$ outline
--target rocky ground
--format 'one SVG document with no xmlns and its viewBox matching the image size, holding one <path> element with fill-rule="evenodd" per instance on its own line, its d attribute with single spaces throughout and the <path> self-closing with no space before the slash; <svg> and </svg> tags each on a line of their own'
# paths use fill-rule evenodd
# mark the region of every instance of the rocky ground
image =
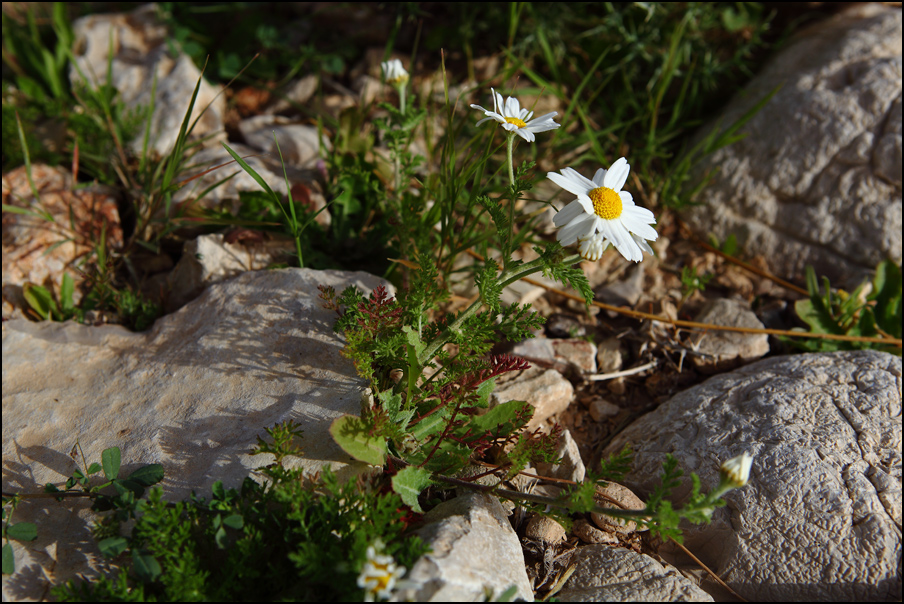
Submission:
<svg viewBox="0 0 904 604">
<path fill-rule="evenodd" d="M 527 400 L 535 407 L 534 426 L 563 425 L 562 464 L 537 472 L 562 479 L 581 480 L 586 467 L 630 444 L 637 458 L 629 483 L 607 495 L 629 508 L 647 495 L 670 452 L 709 489 L 717 483 L 719 463 L 746 450 L 755 458 L 749 485 L 729 494 L 710 524 L 685 528 L 685 550 L 599 518 L 578 518 L 571 532 L 481 493 L 465 492 L 428 512 L 420 532 L 434 547 L 408 575 L 422 584 L 419 591 L 399 592 L 399 599 L 473 600 L 515 585 L 518 597 L 531 600 L 557 586 L 560 601 L 711 600 L 901 600 L 901 357 L 876 351 L 799 353 L 767 334 L 688 330 L 664 320 L 642 320 L 551 294 L 542 281 L 513 286 L 508 301 L 530 302 L 548 319 L 543 333 L 505 350 L 530 360 L 533 367 L 498 386 L 494 401 Z M 259 270 L 291 253 L 291 242 L 250 233 L 204 235 L 188 241 L 176 266 L 163 260 L 148 286 L 168 291 L 167 312 L 149 330 L 135 334 L 96 315 L 92 325 L 30 321 L 24 317 L 24 282 L 59 284 L 74 259 L 88 250 L 30 217 L 3 213 L 3 491 L 34 492 L 71 474 L 74 462 L 68 455 L 76 435 L 90 458 L 115 445 L 130 464 L 163 463 L 166 497 L 178 500 L 219 480 L 240 481 L 258 462 L 246 454 L 262 428 L 290 418 L 304 423 L 307 458 L 300 463 L 314 471 L 329 463 L 343 478 L 367 469 L 344 454 L 326 431 L 333 419 L 360 407 L 361 385 L 317 296 L 319 286 L 375 288 L 382 280 L 366 273 L 301 269 Z M 715 176 L 696 207 L 660 216 L 656 255 L 635 266 L 614 253 L 584 267 L 599 301 L 667 318 L 760 329 L 795 328 L 795 289 L 808 263 L 840 285 L 856 285 L 884 258 L 901 264 L 901 10 L 880 5 L 857 6 L 798 35 L 724 110 L 727 124 L 780 83 L 783 88 L 748 125 L 749 137 L 707 158 L 698 173 Z M 15 546 L 20 571 L 3 579 L 4 600 L 44 600 L 50 584 L 104 567 L 90 534 L 88 506 L 61 509 L 25 503 L 16 518 L 41 523 L 39 540 Z M 317 170 L 316 128 L 283 119 L 271 112 L 236 122 L 246 146 L 234 145 L 243 156 L 270 150 L 269 131 L 277 129 L 293 171 L 292 187 L 304 186 L 314 204 L 325 203 L 311 172 Z M 73 190 L 68 170 L 36 165 L 33 176 L 44 205 L 62 219 L 71 211 L 83 233 L 98 229 L 98 216 L 117 226 L 116 202 L 101 189 Z M 77 28 L 88 42 L 80 59 L 103 73 L 106 63 L 108 26 L 126 29 L 152 49 L 166 34 L 141 10 L 131 16 L 89 16 Z M 140 78 L 160 56 L 147 52 L 148 65 L 129 60 L 127 50 L 112 62 L 123 96 L 138 103 L 149 91 Z M 168 60 L 165 98 L 187 97 L 198 76 L 190 62 Z M 3 204 L 31 204 L 30 188 L 22 170 L 3 175 Z M 734 234 L 755 273 L 701 243 L 712 232 L 720 242 Z M 713 276 L 704 292 L 686 296 L 679 276 L 682 265 Z M 213 102 L 203 130 L 222 132 L 226 107 L 202 86 L 200 106 Z M 242 172 L 218 192 L 217 204 L 258 186 Z M 276 190 L 286 191 L 282 175 L 262 158 L 250 160 Z M 377 60 L 359 81 L 358 95 L 377 94 Z M 157 132 L 177 131 L 181 113 L 160 108 Z M 199 157 L 204 166 L 230 159 L 214 144 Z M 299 101 L 311 94 L 302 77 L 294 89 Z M 163 151 L 174 142 L 160 135 L 154 142 Z M 715 582 L 702 566 L 711 568 L 729 588 Z M 544 488 L 526 481 L 512 488 Z"/>
</svg>

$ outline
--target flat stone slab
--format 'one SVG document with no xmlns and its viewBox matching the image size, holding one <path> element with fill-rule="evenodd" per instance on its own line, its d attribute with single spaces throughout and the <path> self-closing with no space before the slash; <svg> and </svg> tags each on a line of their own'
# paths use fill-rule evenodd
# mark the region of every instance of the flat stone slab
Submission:
<svg viewBox="0 0 904 604">
<path fill-rule="evenodd" d="M 715 377 L 678 395 L 634 423 L 614 439 L 603 455 L 610 455 L 629 443 L 635 452 L 634 469 L 626 483 L 644 497 L 657 482 L 666 452 L 674 455 L 687 473 L 696 471 L 706 491 L 718 484 L 720 463 L 747 450 L 754 458 L 749 484 L 724 496 L 728 506 L 717 509 L 710 524 L 684 527 L 685 545 L 741 595 L 751 601 L 817 601 L 901 600 L 902 358 L 873 350 L 798 355 L 770 358 Z M 672 496 L 678 502 L 690 492 L 689 479 Z"/>
<path fill-rule="evenodd" d="M 264 428 L 291 419 L 302 426 L 305 458 L 298 463 L 309 472 L 318 472 L 327 464 L 344 479 L 368 467 L 347 457 L 327 433 L 332 420 L 344 414 L 359 414 L 362 385 L 350 360 L 342 356 L 343 339 L 332 331 L 336 312 L 322 308 L 318 285 L 332 285 L 338 292 L 351 284 L 367 292 L 385 282 L 367 273 L 288 269 L 246 273 L 213 286 L 179 311 L 158 320 L 150 331 L 134 334 L 119 326 L 88 327 L 74 323 L 34 323 L 21 319 L 2 323 L 3 491 L 39 493 L 45 483 L 61 484 L 77 467 L 69 453 L 78 439 L 89 463 L 100 460 L 102 450 L 116 445 L 122 450 L 123 476 L 144 464 L 161 463 L 166 473 L 162 484 L 167 500 L 181 500 L 194 491 L 203 495 L 217 479 L 228 487 L 238 487 L 252 469 L 272 462 L 272 455 L 249 456 Z M 57 583 L 79 572 L 91 573 L 101 561 L 89 533 L 87 505 L 25 502 L 16 511 L 16 521 L 36 521 L 39 539 L 24 545 L 14 542 L 18 573 L 3 578 L 4 600 L 42 599 L 50 582 Z"/>
</svg>

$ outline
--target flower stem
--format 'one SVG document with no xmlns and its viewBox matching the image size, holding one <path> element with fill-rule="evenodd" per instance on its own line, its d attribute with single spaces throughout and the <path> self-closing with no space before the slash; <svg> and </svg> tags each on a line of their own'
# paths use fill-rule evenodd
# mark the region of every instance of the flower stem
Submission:
<svg viewBox="0 0 904 604">
<path fill-rule="evenodd" d="M 515 133 L 510 131 L 507 135 L 507 164 L 509 177 L 511 186 L 514 188 L 515 182 L 513 167 L 513 148 Z"/>
<path fill-rule="evenodd" d="M 400 113 L 404 116 L 406 113 L 406 94 L 407 82 L 398 85 L 398 91 L 400 102 Z"/>
</svg>

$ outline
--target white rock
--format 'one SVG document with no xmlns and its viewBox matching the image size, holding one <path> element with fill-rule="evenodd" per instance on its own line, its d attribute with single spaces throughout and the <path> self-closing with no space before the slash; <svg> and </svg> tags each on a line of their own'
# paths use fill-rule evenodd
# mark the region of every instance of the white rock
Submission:
<svg viewBox="0 0 904 604">
<path fill-rule="evenodd" d="M 401 590 L 397 595 L 398 601 L 484 601 L 486 589 L 497 596 L 513 585 L 518 589 L 513 599 L 533 600 L 533 593 L 526 571 L 521 545 L 498 500 L 488 494 L 471 492 L 440 504 L 424 516 L 425 526 L 415 531 L 433 550 L 418 560 L 405 578 L 423 585 L 418 589 Z"/>
<path fill-rule="evenodd" d="M 102 84 L 106 81 L 111 40 L 113 47 L 112 70 L 112 84 L 119 93 L 118 100 L 133 109 L 153 103 L 154 111 L 151 121 L 150 147 L 163 156 L 172 150 L 201 72 L 185 54 L 174 57 L 169 54 L 169 32 L 157 18 L 157 7 L 153 4 L 147 4 L 130 13 L 98 14 L 83 17 L 73 22 L 75 65 L 70 68 L 70 79 L 74 82 L 83 81 L 82 74 L 93 87 Z M 202 80 L 192 113 L 192 122 L 204 112 L 191 134 L 197 136 L 223 131 L 222 117 L 225 112 L 225 98 L 213 86 Z M 144 130 L 130 143 L 134 151 L 141 152 Z M 157 78 L 155 96 L 151 97 L 155 73 Z"/>
<path fill-rule="evenodd" d="M 743 364 L 760 358 L 769 352 L 768 335 L 760 333 L 748 333 L 714 330 L 705 332 L 697 332 L 689 338 L 689 345 L 703 356 L 692 356 L 695 367 L 702 372 L 710 374 L 734 368 Z M 760 321 L 745 303 L 730 299 L 716 299 L 707 303 L 694 320 L 698 322 L 725 326 L 763 329 L 764 325 Z"/>
<path fill-rule="evenodd" d="M 365 273 L 287 269 L 246 273 L 208 288 L 200 297 L 176 313 L 162 318 L 146 333 L 132 333 L 119 326 L 88 327 L 73 323 L 33 323 L 21 319 L 2 323 L 2 379 L 4 490 L 40 493 L 45 483 L 61 484 L 77 467 L 68 454 L 78 438 L 89 462 L 100 461 L 102 450 L 116 445 L 121 449 L 124 473 L 144 464 L 161 463 L 165 471 L 163 490 L 168 500 L 182 500 L 193 490 L 203 494 L 218 479 L 228 488 L 238 487 L 252 469 L 273 461 L 270 455 L 248 455 L 264 428 L 291 418 L 302 425 L 305 456 L 298 464 L 310 473 L 328 465 L 345 479 L 368 467 L 349 458 L 332 440 L 327 430 L 333 419 L 344 414 L 359 414 L 362 385 L 350 360 L 342 355 L 343 339 L 331 330 L 336 313 L 322 308 L 317 285 L 332 285 L 338 292 L 351 284 L 368 291 L 383 282 Z M 16 521 L 38 521 L 38 539 L 28 543 L 13 542 L 18 569 L 30 569 L 2 579 L 4 600 L 43 599 L 49 582 L 56 583 L 80 573 L 93 574 L 100 562 L 97 547 L 90 537 L 87 505 L 25 504 L 16 510 Z"/>
<path fill-rule="evenodd" d="M 767 359 L 715 377 L 676 396 L 637 421 L 616 437 L 602 455 L 610 455 L 631 442 L 635 451 L 634 472 L 627 484 L 639 493 L 648 493 L 657 482 L 666 452 L 676 456 L 686 473 L 696 472 L 707 492 L 717 484 L 720 463 L 746 451 L 754 457 L 749 485 L 724 495 L 728 507 L 716 509 L 712 523 L 685 528 L 685 545 L 741 595 L 750 600 L 796 601 L 805 600 L 892 600 L 900 598 L 902 425 L 901 357 L 870 351 L 796 355 Z M 689 480 L 673 494 L 678 502 L 690 492 Z"/>
<path fill-rule="evenodd" d="M 569 430 L 564 429 L 560 437 L 556 454 L 562 461 L 558 464 L 537 463 L 537 471 L 540 475 L 555 478 L 570 480 L 577 482 L 582 482 L 586 474 L 586 469 L 581 457 L 577 443 L 572 436 Z"/>
<path fill-rule="evenodd" d="M 490 397 L 490 405 L 494 406 L 515 400 L 528 402 L 534 409 L 534 414 L 526 429 L 533 429 L 540 425 L 543 421 L 567 408 L 573 398 L 574 390 L 573 385 L 557 371 L 531 368 L 512 380 L 499 385 Z"/>
<path fill-rule="evenodd" d="M 725 129 L 779 85 L 778 94 L 744 127 L 745 139 L 710 155 L 694 170 L 697 180 L 710 173 L 715 179 L 698 195 L 699 204 L 684 211 L 688 223 L 704 237 L 713 232 L 721 242 L 734 233 L 746 254 L 763 256 L 774 274 L 801 281 L 807 263 L 839 285 L 856 283 L 880 261 L 889 258 L 900 264 L 902 260 L 902 16 L 899 8 L 861 4 L 806 30 L 784 48 L 731 103 L 718 119 Z"/>
<path fill-rule="evenodd" d="M 168 312 L 173 312 L 199 295 L 209 285 L 219 282 L 247 271 L 264 269 L 271 263 L 291 259 L 295 252 L 291 241 L 263 242 L 259 245 L 248 245 L 226 242 L 222 234 L 203 235 L 185 243 L 182 256 L 174 269 L 167 277 L 169 289 L 166 306 Z"/>
<path fill-rule="evenodd" d="M 673 567 L 667 567 L 648 556 L 626 549 L 600 544 L 580 548 L 574 555 L 570 563 L 576 565 L 576 570 L 556 597 L 561 601 L 606 602 L 673 602 L 677 601 L 712 602 L 713 598 L 694 584 Z"/>
</svg>

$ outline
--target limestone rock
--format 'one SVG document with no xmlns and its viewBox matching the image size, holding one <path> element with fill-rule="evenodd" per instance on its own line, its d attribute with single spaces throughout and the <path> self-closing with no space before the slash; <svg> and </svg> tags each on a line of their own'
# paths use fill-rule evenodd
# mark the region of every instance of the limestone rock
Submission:
<svg viewBox="0 0 904 604">
<path fill-rule="evenodd" d="M 708 174 L 715 178 L 698 196 L 699 205 L 687 208 L 684 214 L 687 223 L 704 237 L 712 232 L 721 242 L 734 233 L 746 254 L 763 256 L 774 274 L 802 282 L 807 263 L 839 285 L 856 283 L 880 261 L 889 258 L 902 263 L 902 11 L 875 3 L 856 6 L 801 33 L 733 100 L 718 120 L 725 129 L 778 86 L 782 86 L 773 99 L 744 126 L 745 138 L 708 156 L 693 173 L 697 183 Z"/>
<path fill-rule="evenodd" d="M 566 532 L 564 528 L 560 523 L 549 517 L 540 515 L 535 515 L 530 518 L 525 529 L 525 537 L 548 544 L 558 543 L 565 540 Z"/>
<path fill-rule="evenodd" d="M 629 489 L 622 485 L 609 481 L 605 486 L 597 485 L 594 497 L 597 504 L 601 506 L 627 510 L 643 510 L 647 505 Z M 621 533 L 626 535 L 632 533 L 638 528 L 635 521 L 618 518 L 595 512 L 591 512 L 591 519 L 597 527 L 609 532 Z"/>
<path fill-rule="evenodd" d="M 269 241 L 247 246 L 240 242 L 232 243 L 225 241 L 222 234 L 203 235 L 185 243 L 182 255 L 174 270 L 166 277 L 169 291 L 166 304 L 167 312 L 172 312 L 180 308 L 200 294 L 206 286 L 226 279 L 247 271 L 264 269 L 273 262 L 284 261 L 294 255 L 294 247 L 290 241 Z"/>
<path fill-rule="evenodd" d="M 513 400 L 525 401 L 534 407 L 534 414 L 526 428 L 532 430 L 550 417 L 566 409 L 573 398 L 574 390 L 573 385 L 557 371 L 551 369 L 545 371 L 538 368 L 530 368 L 511 380 L 500 384 L 492 394 L 490 400 L 491 407 Z"/>
<path fill-rule="evenodd" d="M 616 372 L 621 370 L 623 362 L 620 350 L 620 340 L 614 338 L 608 338 L 598 344 L 597 360 L 598 372 L 603 374 Z"/>
<path fill-rule="evenodd" d="M 154 112 L 151 121 L 150 147 L 163 156 L 172 150 L 201 72 L 186 55 L 172 56 L 169 50 L 170 35 L 165 25 L 157 18 L 155 5 L 149 3 L 129 13 L 95 14 L 80 18 L 73 23 L 75 64 L 70 68 L 70 79 L 75 83 L 87 78 L 89 85 L 95 86 L 105 83 L 109 59 L 108 54 L 112 38 L 112 85 L 119 93 L 118 99 L 131 109 L 153 104 Z M 192 113 L 191 121 L 201 116 L 192 133 L 195 137 L 223 130 L 222 117 L 225 112 L 225 98 L 212 85 L 202 80 Z M 134 150 L 140 153 L 143 142 L 143 133 L 130 143 Z M 155 74 L 156 80 L 155 96 L 151 98 Z"/>
<path fill-rule="evenodd" d="M 564 360 L 568 365 L 583 374 L 591 374 L 596 372 L 597 366 L 596 362 L 597 350 L 596 345 L 583 339 L 577 338 L 568 338 L 570 339 L 552 340 L 553 347 L 557 356 Z"/>
<path fill-rule="evenodd" d="M 634 602 L 651 601 L 673 602 L 678 601 L 701 602 L 713 602 L 712 597 L 683 576 L 676 568 L 664 566 L 650 557 L 630 550 L 601 544 L 582 547 L 573 556 L 571 563 L 576 565 L 576 570 L 556 597 L 561 601 L 606 602 Z"/>
<path fill-rule="evenodd" d="M 556 455 L 562 460 L 557 464 L 537 463 L 537 471 L 540 475 L 555 478 L 570 480 L 577 482 L 582 482 L 586 475 L 586 469 L 581 457 L 577 442 L 573 438 L 569 430 L 564 429 L 560 436 Z"/>
<path fill-rule="evenodd" d="M 769 352 L 768 335 L 716 330 L 707 332 L 696 332 L 689 340 L 689 345 L 703 356 L 692 356 L 695 367 L 702 372 L 710 374 L 735 368 L 743 364 L 760 358 Z M 695 319 L 696 322 L 726 326 L 764 329 L 763 325 L 753 312 L 744 303 L 731 299 L 716 299 L 707 303 Z"/>
<path fill-rule="evenodd" d="M 45 483 L 61 484 L 77 467 L 68 454 L 78 438 L 88 460 L 99 461 L 104 448 L 119 446 L 125 474 L 144 464 L 161 463 L 165 469 L 164 494 L 168 500 L 182 500 L 194 490 L 201 494 L 219 479 L 228 488 L 238 487 L 251 469 L 270 463 L 272 456 L 248 454 L 265 428 L 291 418 L 302 425 L 305 456 L 298 464 L 312 473 L 329 464 L 343 480 L 367 467 L 350 459 L 331 439 L 328 429 L 332 420 L 343 414 L 359 414 L 362 385 L 350 360 L 342 356 L 342 338 L 332 331 L 335 313 L 321 307 L 317 285 L 330 285 L 340 291 L 350 284 L 369 291 L 383 282 L 367 273 L 289 269 L 245 273 L 231 280 L 210 286 L 201 296 L 176 313 L 160 318 L 149 332 L 132 333 L 119 326 L 88 327 L 74 323 L 7 321 L 2 324 L 3 491 L 40 492 Z M 16 509 L 16 521 L 39 521 L 39 539 L 26 544 L 13 542 L 18 568 L 32 569 L 3 579 L 4 600 L 42 599 L 49 582 L 58 583 L 79 573 L 94 574 L 102 560 L 89 531 L 87 507 L 25 504 Z"/>
<path fill-rule="evenodd" d="M 327 150 L 331 147 L 327 138 L 319 139 L 317 127 L 295 123 L 286 117 L 271 115 L 259 115 L 240 121 L 238 128 L 248 145 L 265 152 L 278 159 L 280 151 L 285 162 L 299 168 L 309 168 L 314 166 L 321 156 L 321 149 Z M 274 139 L 274 132 L 279 144 L 278 150 Z"/>
<path fill-rule="evenodd" d="M 749 485 L 724 495 L 728 505 L 715 511 L 713 523 L 685 528 L 685 545 L 732 587 L 748 600 L 896 600 L 901 595 L 901 402 L 902 367 L 900 357 L 872 351 L 853 351 L 770 358 L 715 377 L 678 395 L 640 419 L 615 438 L 603 455 L 608 455 L 631 443 L 635 453 L 631 486 L 638 493 L 648 493 L 657 482 L 666 452 L 675 455 L 686 473 L 697 472 L 705 491 L 717 485 L 719 464 L 747 450 L 754 458 Z M 678 502 L 690 492 L 689 480 L 672 494 Z"/>
<path fill-rule="evenodd" d="M 421 557 L 404 579 L 421 583 L 420 589 L 400 590 L 396 597 L 401 601 L 482 601 L 488 588 L 496 597 L 513 585 L 518 588 L 514 598 L 533 602 L 533 594 L 526 571 L 521 545 L 498 500 L 489 494 L 472 492 L 440 504 L 424 516 L 425 525 L 415 532 L 432 547 L 432 552 Z"/>
</svg>

